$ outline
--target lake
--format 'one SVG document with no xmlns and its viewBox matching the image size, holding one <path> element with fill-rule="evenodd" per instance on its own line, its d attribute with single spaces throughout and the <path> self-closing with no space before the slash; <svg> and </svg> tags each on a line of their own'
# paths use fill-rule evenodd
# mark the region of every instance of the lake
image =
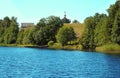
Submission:
<svg viewBox="0 0 120 78">
<path fill-rule="evenodd" d="M 120 56 L 118 55 L 105 54 L 101 53 L 89 52 L 76 51 L 56 50 L 43 49 L 33 48 L 28 48 L 10 47 L 0 47 L 0 78 L 119 78 L 120 76 Z"/>
</svg>

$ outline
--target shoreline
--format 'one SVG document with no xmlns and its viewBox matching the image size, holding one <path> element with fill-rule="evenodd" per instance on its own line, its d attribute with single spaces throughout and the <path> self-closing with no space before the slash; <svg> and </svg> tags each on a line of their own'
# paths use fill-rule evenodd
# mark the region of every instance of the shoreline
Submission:
<svg viewBox="0 0 120 78">
<path fill-rule="evenodd" d="M 10 44 L 5 44 L 3 45 L 4 44 L 0 45 L 0 47 L 20 47 L 33 48 L 37 48 L 44 49 L 57 50 L 64 50 L 77 51 L 82 51 L 95 52 L 109 54 L 120 54 L 120 50 L 115 50 L 107 51 L 93 50 L 86 50 L 88 49 L 82 50 L 74 49 L 70 48 L 72 49 L 68 48 L 51 48 L 47 45 L 40 45 L 42 46 L 34 45 L 24 45 Z"/>
<path fill-rule="evenodd" d="M 41 48 L 48 49 L 48 45 L 43 45 L 41 46 L 25 46 L 23 47 L 32 48 Z"/>
<path fill-rule="evenodd" d="M 108 54 L 120 54 L 120 51 L 116 50 L 112 51 L 96 51 L 96 52 Z"/>
</svg>

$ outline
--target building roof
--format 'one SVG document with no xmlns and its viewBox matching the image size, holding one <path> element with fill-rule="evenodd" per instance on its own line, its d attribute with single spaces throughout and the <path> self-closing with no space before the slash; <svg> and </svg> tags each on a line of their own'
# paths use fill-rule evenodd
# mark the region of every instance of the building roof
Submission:
<svg viewBox="0 0 120 78">
<path fill-rule="evenodd" d="M 21 28 L 26 28 L 27 27 L 34 26 L 34 23 L 21 23 Z"/>
</svg>

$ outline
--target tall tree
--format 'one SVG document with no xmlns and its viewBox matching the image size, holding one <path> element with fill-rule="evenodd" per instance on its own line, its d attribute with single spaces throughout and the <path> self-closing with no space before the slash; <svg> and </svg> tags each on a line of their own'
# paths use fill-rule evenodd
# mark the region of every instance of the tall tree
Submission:
<svg viewBox="0 0 120 78">
<path fill-rule="evenodd" d="M 114 23 L 115 18 L 117 13 L 120 8 L 120 0 L 118 0 L 114 3 L 116 4 L 111 5 L 107 11 L 108 11 L 108 16 L 109 14 L 108 18 L 109 24 L 108 23 L 109 30 L 108 28 L 109 32 L 109 35 L 112 35 L 112 30 Z M 111 40 L 111 39 L 110 38 L 110 40 Z"/>
<path fill-rule="evenodd" d="M 5 33 L 4 40 L 5 42 L 3 43 L 7 44 L 11 44 L 16 43 L 18 31 L 19 31 L 18 25 L 15 17 L 12 17 L 11 22 L 9 28 L 8 27 Z"/>
<path fill-rule="evenodd" d="M 89 17 L 85 19 L 85 27 L 86 25 L 82 38 L 82 45 L 84 49 L 94 49 L 95 48 L 94 37 L 94 33 L 95 25 L 94 18 L 93 17 Z"/>
<path fill-rule="evenodd" d="M 108 33 L 108 19 L 106 15 L 105 17 L 101 18 L 99 22 L 96 26 L 95 30 L 94 39 L 96 46 L 100 46 L 110 41 L 110 35 Z"/>
<path fill-rule="evenodd" d="M 120 44 L 120 10 L 119 10 L 116 15 L 115 18 L 112 30 L 112 33 L 111 38 L 114 43 Z"/>
<path fill-rule="evenodd" d="M 10 18 L 7 16 L 5 18 L 4 16 L 3 24 L 5 28 L 9 27 L 11 22 Z"/>
<path fill-rule="evenodd" d="M 45 27 L 47 22 L 48 21 L 44 18 L 41 18 L 39 22 L 38 22 L 36 26 L 36 30 L 38 30 L 42 27 Z"/>
<path fill-rule="evenodd" d="M 34 36 L 35 45 L 36 44 L 41 45 L 43 45 L 47 44 L 50 40 L 55 41 L 56 41 L 56 40 L 55 36 L 59 29 L 59 28 L 63 26 L 63 24 L 60 18 L 55 16 L 51 16 L 45 19 L 46 18 L 43 18 L 41 19 L 35 27 L 35 32 L 33 36 Z"/>
</svg>

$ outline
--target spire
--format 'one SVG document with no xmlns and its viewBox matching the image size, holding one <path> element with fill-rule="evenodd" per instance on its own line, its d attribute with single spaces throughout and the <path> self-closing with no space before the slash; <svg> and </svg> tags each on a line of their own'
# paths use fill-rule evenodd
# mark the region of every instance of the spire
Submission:
<svg viewBox="0 0 120 78">
<path fill-rule="evenodd" d="M 68 18 L 67 20 L 66 14 L 66 10 L 64 13 L 64 18 L 62 19 L 63 23 L 70 23 L 71 22 Z"/>
<path fill-rule="evenodd" d="M 66 18 L 66 10 L 64 13 L 64 18 Z"/>
</svg>

